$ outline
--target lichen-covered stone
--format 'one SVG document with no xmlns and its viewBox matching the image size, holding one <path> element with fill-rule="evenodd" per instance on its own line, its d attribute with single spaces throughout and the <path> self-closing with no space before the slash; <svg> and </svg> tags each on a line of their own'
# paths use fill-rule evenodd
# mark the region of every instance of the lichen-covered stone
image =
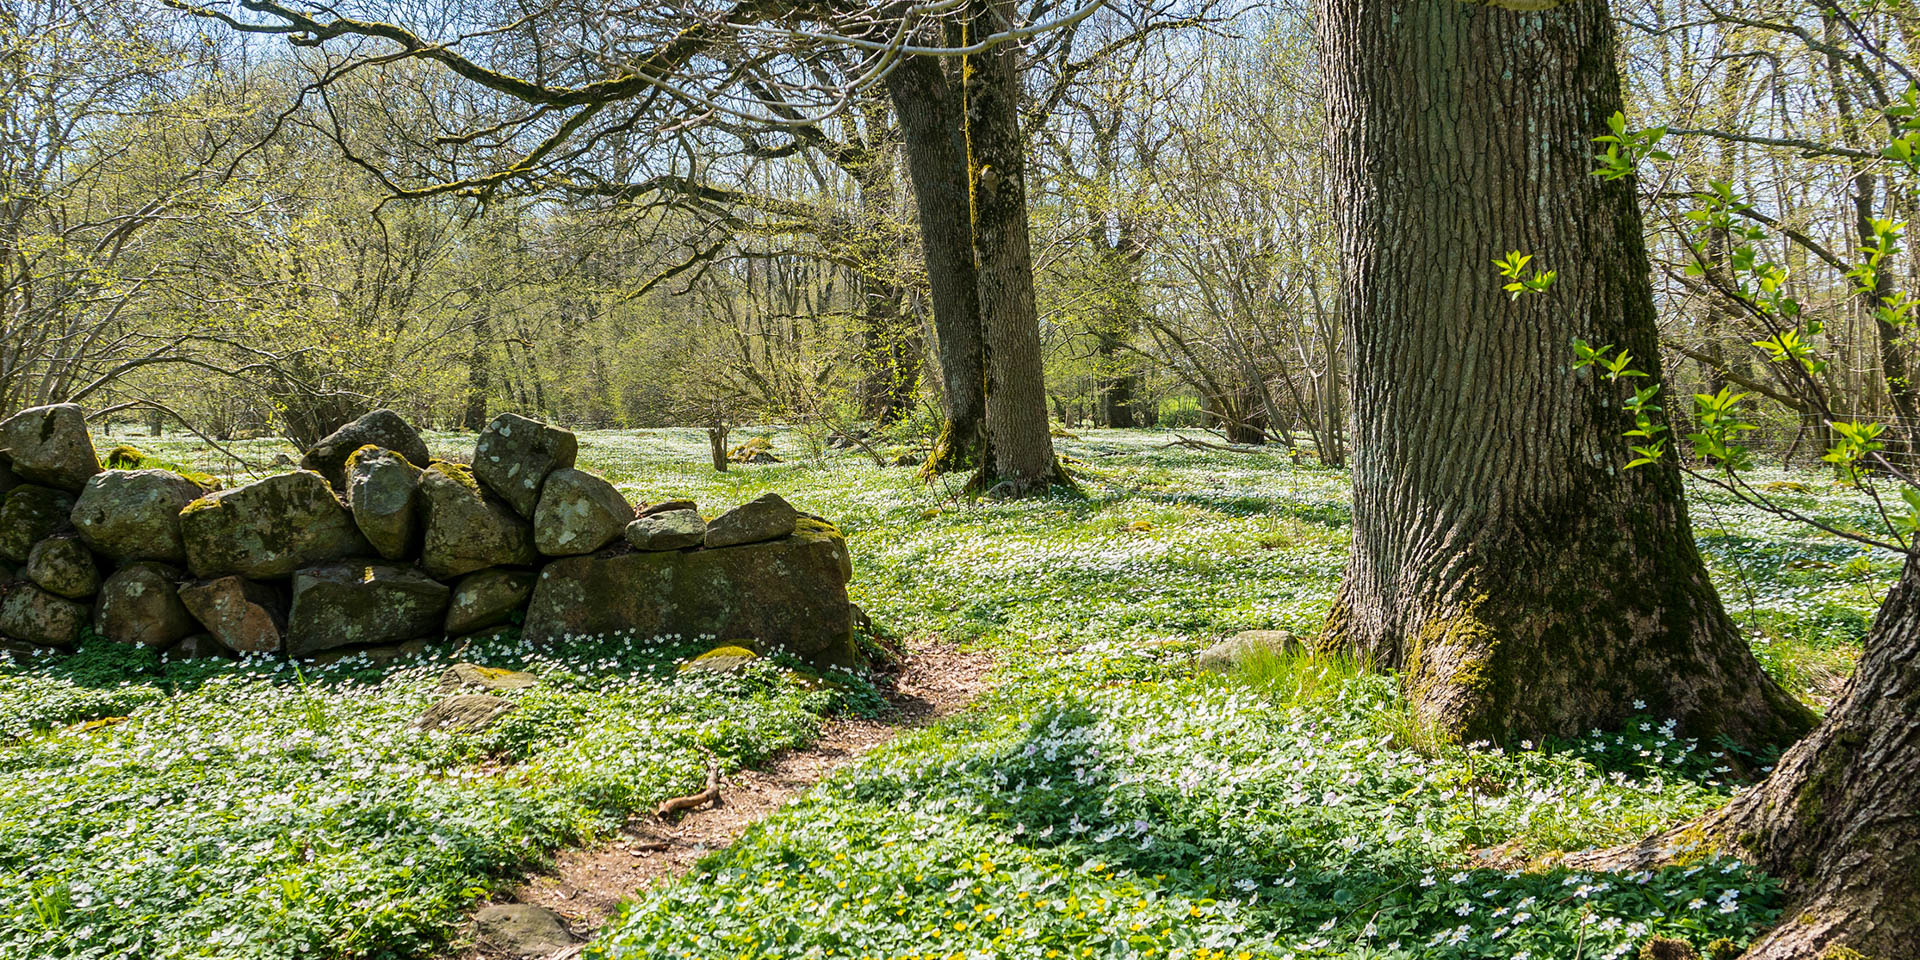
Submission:
<svg viewBox="0 0 1920 960">
<path fill-rule="evenodd" d="M 851 562 L 837 529 L 806 519 L 788 537 L 726 549 L 679 552 L 635 552 L 618 555 L 564 558 L 551 562 L 541 571 L 522 631 L 529 642 L 550 643 L 571 636 L 629 633 L 641 637 L 670 635 L 752 639 L 764 648 L 780 646 L 817 665 L 851 667 L 858 662 L 846 585 Z"/>
<path fill-rule="evenodd" d="M 689 660 L 680 666 L 680 672 L 719 673 L 727 673 L 739 671 L 759 657 L 753 650 L 736 644 L 728 644 L 712 648 Z"/>
<path fill-rule="evenodd" d="M 508 412 L 495 417 L 477 438 L 473 462 L 473 475 L 523 517 L 531 518 L 537 506 L 542 485 L 551 471 L 574 466 L 577 455 L 577 441 L 572 432 Z"/>
<path fill-rule="evenodd" d="M 769 493 L 715 517 L 708 525 L 703 541 L 708 548 L 719 548 L 764 541 L 786 536 L 794 532 L 800 513 L 777 494 Z"/>
<path fill-rule="evenodd" d="M 203 580 L 232 574 L 259 580 L 289 576 L 299 568 L 330 560 L 369 553 L 371 549 L 349 513 L 320 475 L 306 470 L 268 477 L 244 486 L 211 494 L 189 504 L 179 516 L 190 569 Z"/>
<path fill-rule="evenodd" d="M 74 500 L 67 492 L 36 484 L 24 484 L 11 489 L 0 503 L 0 560 L 23 565 L 34 546 L 51 535 L 67 527 Z"/>
<path fill-rule="evenodd" d="M 71 536 L 55 536 L 42 541 L 31 550 L 23 571 L 26 577 L 47 591 L 74 600 L 88 600 L 97 593 L 101 584 L 101 574 L 93 555 L 82 542 Z"/>
<path fill-rule="evenodd" d="M 532 571 L 492 568 L 467 575 L 453 589 L 444 624 L 444 632 L 455 637 L 507 622 L 514 611 L 523 607 L 531 596 L 536 577 Z"/>
<path fill-rule="evenodd" d="M 27 408 L 0 423 L 0 449 L 5 449 L 12 465 L 10 470 L 26 481 L 71 492 L 78 492 L 89 478 L 101 470 L 81 408 L 73 403 Z"/>
<path fill-rule="evenodd" d="M 565 556 L 591 553 L 618 539 L 634 517 L 634 509 L 611 483 L 593 474 L 569 467 L 553 470 L 544 481 L 533 519 L 536 550 L 547 556 Z"/>
<path fill-rule="evenodd" d="M 676 550 L 699 545 L 704 541 L 708 525 L 695 509 L 678 509 L 638 518 L 628 525 L 625 531 L 625 540 L 637 550 L 648 551 Z"/>
<path fill-rule="evenodd" d="M 346 463 L 350 455 L 363 446 L 372 445 L 394 452 L 417 468 L 429 463 L 429 452 L 418 432 L 400 416 L 390 409 L 379 409 L 368 413 L 345 425 L 317 443 L 303 457 L 299 467 L 321 474 L 335 490 L 345 492 L 348 484 Z"/>
<path fill-rule="evenodd" d="M 348 503 L 356 524 L 377 553 L 389 560 L 404 559 L 412 555 L 418 545 L 417 494 L 421 471 L 404 455 L 382 447 L 367 445 L 354 450 L 345 461 Z"/>
<path fill-rule="evenodd" d="M 475 925 L 479 940 L 493 953 L 526 960 L 551 957 L 571 946 L 575 940 L 562 917 L 550 910 L 532 904 L 513 903 L 489 905 L 475 915 Z"/>
<path fill-rule="evenodd" d="M 50 593 L 27 581 L 17 580 L 0 585 L 0 636 L 41 646 L 69 648 L 77 644 L 88 623 L 88 610 L 85 605 Z"/>
<path fill-rule="evenodd" d="M 423 472 L 418 489 L 425 527 L 421 563 L 435 577 L 449 578 L 494 566 L 531 566 L 537 562 L 531 525 L 514 512 L 507 504 L 483 491 L 467 468 L 455 464 L 436 463 Z"/>
<path fill-rule="evenodd" d="M 180 529 L 180 511 L 204 494 L 199 484 L 163 469 L 107 470 L 88 479 L 69 516 L 81 539 L 94 551 L 120 562 L 151 560 L 177 564 L 187 561 Z"/>
<path fill-rule="evenodd" d="M 349 645 L 394 643 L 440 633 L 449 597 L 450 589 L 414 568 L 385 563 L 339 562 L 303 569 L 294 575 L 286 641 L 287 653 L 298 656 Z"/>
<path fill-rule="evenodd" d="M 286 627 L 286 601 L 279 590 L 271 585 L 230 576 L 183 586 L 178 592 L 182 602 L 199 623 L 217 640 L 227 648 L 239 653 L 272 653 L 281 650 Z"/>
<path fill-rule="evenodd" d="M 178 591 L 185 574 L 177 568 L 151 561 L 140 561 L 120 568 L 102 582 L 93 610 L 95 631 L 113 641 L 163 649 L 199 630 L 199 626 L 180 599 Z"/>
</svg>

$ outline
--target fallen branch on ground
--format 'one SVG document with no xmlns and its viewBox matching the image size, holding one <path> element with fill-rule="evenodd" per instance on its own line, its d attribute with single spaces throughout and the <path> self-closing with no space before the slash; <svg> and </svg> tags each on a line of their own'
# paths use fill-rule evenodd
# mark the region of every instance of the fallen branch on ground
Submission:
<svg viewBox="0 0 1920 960">
<path fill-rule="evenodd" d="M 677 813 L 697 808 L 711 803 L 717 805 L 720 801 L 719 778 L 720 767 L 717 760 L 708 752 L 709 762 L 705 789 L 695 794 L 671 798 L 661 803 L 656 810 L 656 816 L 664 820 Z"/>
</svg>

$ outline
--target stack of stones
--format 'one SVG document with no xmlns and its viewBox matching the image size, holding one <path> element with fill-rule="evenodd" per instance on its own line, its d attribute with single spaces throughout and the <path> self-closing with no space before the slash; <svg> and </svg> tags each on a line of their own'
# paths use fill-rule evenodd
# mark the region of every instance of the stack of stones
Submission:
<svg viewBox="0 0 1920 960">
<path fill-rule="evenodd" d="M 853 609 L 846 596 L 851 563 L 837 529 L 771 494 L 707 520 L 690 500 L 667 500 L 637 511 L 608 480 L 576 468 L 577 440 L 571 432 L 510 413 L 496 417 L 478 437 L 471 465 L 433 460 L 417 431 L 391 410 L 374 410 L 307 450 L 299 469 L 225 490 L 208 490 L 170 470 L 102 470 L 78 406 L 59 405 L 28 409 L 0 423 L 0 636 L 42 647 L 71 648 L 88 628 L 108 639 L 190 656 L 274 653 L 301 656 L 446 638 L 458 641 L 523 619 L 525 636 L 538 643 L 594 635 L 710 637 L 787 649 L 820 666 L 854 666 Z"/>
</svg>

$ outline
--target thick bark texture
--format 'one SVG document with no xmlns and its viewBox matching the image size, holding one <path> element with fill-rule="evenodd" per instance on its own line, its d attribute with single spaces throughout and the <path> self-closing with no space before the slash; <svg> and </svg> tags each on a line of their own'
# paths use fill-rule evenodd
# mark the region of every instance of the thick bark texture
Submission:
<svg viewBox="0 0 1920 960">
<path fill-rule="evenodd" d="M 1726 615 L 1696 550 L 1673 457 L 1629 471 L 1623 386 L 1572 368 L 1574 338 L 1627 348 L 1651 385 L 1661 371 L 1641 223 L 1630 182 L 1593 178 L 1594 139 L 1621 104 L 1612 26 L 1605 3 L 1579 2 L 1540 12 L 1518 12 L 1447 0 L 1321 0 L 1319 18 L 1337 179 L 1353 386 L 1353 551 L 1327 637 L 1384 667 L 1401 669 L 1418 715 L 1462 739 L 1568 735 L 1639 712 L 1677 718 L 1690 731 L 1757 743 L 1788 743 L 1811 726 L 1810 714 L 1765 675 Z M 1513 249 L 1533 254 L 1532 268 L 1558 271 L 1550 292 L 1510 298 L 1492 262 Z"/>
<path fill-rule="evenodd" d="M 1844 693 L 1815 731 L 1784 754 L 1767 781 L 1737 797 L 1718 817 L 1728 838 L 1763 868 L 1790 881 L 1793 900 L 1782 924 L 1747 952 L 1752 960 L 1797 960 L 1816 957 L 1835 943 L 1880 960 L 1912 956 L 1920 939 L 1920 563 L 1910 556 L 1901 578 L 1881 608 L 1861 660 Z"/>
<path fill-rule="evenodd" d="M 937 57 L 907 57 L 888 76 L 888 90 L 900 119 L 909 174 L 914 189 L 931 294 L 947 423 L 925 468 L 928 474 L 975 469 L 987 459 L 985 345 L 972 245 L 961 93 L 950 84 Z"/>
<path fill-rule="evenodd" d="M 1842 695 L 1815 730 L 1783 755 L 1766 781 L 1739 794 L 1722 810 L 1631 846 L 1571 855 L 1568 866 L 1595 869 L 1643 869 L 1693 857 L 1710 849 L 1729 849 L 1787 881 L 1790 900 L 1780 925 L 1749 948 L 1743 960 L 1833 960 L 1862 956 L 1876 960 L 1911 957 L 1920 938 L 1920 561 L 1910 556 L 1900 579 L 1886 599 L 1865 642 L 1864 654 Z"/>
<path fill-rule="evenodd" d="M 972 237 L 981 312 L 985 322 L 988 373 L 987 420 L 993 455 L 987 477 L 1005 494 L 1043 493 L 1062 477 L 1051 444 L 1029 238 L 1023 141 L 1018 127 L 1020 46 L 1009 41 L 964 59 L 966 142 L 972 216 Z M 971 0 L 968 5 L 969 37 L 985 36 L 1014 21 L 1015 5 L 1005 0 Z"/>
</svg>

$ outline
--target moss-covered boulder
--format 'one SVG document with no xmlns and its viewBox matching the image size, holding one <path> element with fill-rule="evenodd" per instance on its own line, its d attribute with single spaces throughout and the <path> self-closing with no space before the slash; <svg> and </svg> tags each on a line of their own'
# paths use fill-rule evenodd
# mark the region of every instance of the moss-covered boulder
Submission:
<svg viewBox="0 0 1920 960">
<path fill-rule="evenodd" d="M 82 542 L 70 535 L 51 537 L 34 546 L 21 573 L 43 589 L 71 600 L 87 600 L 97 593 L 102 581 L 101 573 L 92 553 Z"/>
<path fill-rule="evenodd" d="M 477 438 L 473 462 L 474 476 L 523 517 L 533 518 L 544 481 L 555 469 L 574 467 L 577 455 L 577 441 L 572 432 L 508 412 L 495 417 Z"/>
<path fill-rule="evenodd" d="M 710 548 L 719 548 L 774 539 L 793 533 L 801 514 L 778 494 L 768 493 L 754 500 L 721 514 L 709 523 L 704 538 L 705 545 Z"/>
<path fill-rule="evenodd" d="M 669 635 L 751 639 L 764 649 L 783 648 L 819 666 L 851 667 L 858 662 L 846 585 L 852 568 L 843 539 L 831 525 L 803 519 L 789 537 L 728 548 L 565 558 L 551 562 L 542 571 L 525 619 L 524 636 L 536 643 L 556 642 L 568 636 L 628 633 L 643 637 Z"/>
<path fill-rule="evenodd" d="M 533 518 L 536 550 L 546 556 L 566 556 L 590 553 L 618 539 L 635 516 L 634 508 L 612 484 L 599 476 L 569 467 L 555 469 L 545 480 Z"/>
<path fill-rule="evenodd" d="M 24 564 L 34 546 L 51 535 L 68 527 L 70 513 L 74 503 L 73 497 L 64 491 L 35 484 L 22 484 L 11 489 L 0 502 L 0 560 L 15 564 Z"/>
<path fill-rule="evenodd" d="M 90 549 L 119 562 L 150 560 L 176 564 L 185 563 L 187 558 L 180 527 L 180 511 L 204 494 L 200 486 L 187 478 L 163 469 L 106 470 L 89 479 L 69 514 L 72 524 Z"/>
<path fill-rule="evenodd" d="M 101 470 L 82 409 L 73 403 L 27 408 L 0 423 L 0 449 L 4 449 L 12 463 L 11 470 L 26 481 L 71 492 L 78 492 L 89 478 Z"/>
<path fill-rule="evenodd" d="M 624 533 L 626 541 L 636 550 L 647 551 L 677 550 L 700 545 L 704 540 L 708 524 L 696 510 L 689 508 L 662 512 L 638 518 L 628 525 Z"/>
<path fill-rule="evenodd" d="M 350 453 L 345 462 L 348 504 L 356 524 L 377 553 L 388 560 L 400 560 L 414 555 L 418 548 L 417 495 L 421 471 L 404 454 L 374 445 L 365 445 Z"/>
<path fill-rule="evenodd" d="M 353 452 L 364 446 L 372 445 L 392 451 L 416 467 L 424 466 L 430 459 L 428 449 L 417 431 L 393 410 L 383 408 L 368 413 L 343 426 L 317 443 L 305 453 L 300 463 L 302 469 L 314 471 L 324 477 L 333 488 L 344 493 L 348 487 L 347 460 Z"/>
<path fill-rule="evenodd" d="M 538 561 L 531 525 L 503 501 L 482 489 L 469 469 L 460 465 L 441 462 L 433 464 L 420 476 L 419 497 L 425 527 L 421 557 L 422 566 L 435 577 L 450 578 L 494 566 L 532 566 Z"/>
<path fill-rule="evenodd" d="M 445 634 L 459 636 L 508 622 L 513 612 L 524 607 L 531 595 L 537 576 L 532 571 L 492 568 L 470 574 L 460 580 L 453 589 L 444 624 Z"/>
<path fill-rule="evenodd" d="M 0 636 L 41 646 L 69 648 L 78 643 L 88 623 L 90 613 L 84 604 L 52 594 L 25 580 L 16 580 L 0 584 Z"/>
<path fill-rule="evenodd" d="M 206 580 L 231 575 L 259 579 L 289 577 L 295 570 L 330 560 L 370 553 L 371 549 L 349 513 L 320 474 L 305 470 L 277 475 L 192 501 L 180 514 L 181 531 L 190 567 L 195 576 Z"/>
<path fill-rule="evenodd" d="M 104 580 L 94 604 L 93 614 L 95 631 L 113 641 L 164 649 L 201 628 L 181 601 L 178 590 L 186 575 L 178 568 L 152 561 L 140 561 L 120 568 Z"/>
<path fill-rule="evenodd" d="M 450 589 L 415 568 L 386 563 L 340 562 L 303 569 L 294 575 L 286 641 L 287 653 L 298 656 L 345 646 L 391 643 L 440 634 L 449 598 Z"/>
<path fill-rule="evenodd" d="M 227 648 L 239 653 L 273 653 L 282 649 L 286 625 L 287 602 L 281 590 L 269 584 L 229 576 L 182 586 L 179 592 L 182 603 L 209 634 Z"/>
</svg>

